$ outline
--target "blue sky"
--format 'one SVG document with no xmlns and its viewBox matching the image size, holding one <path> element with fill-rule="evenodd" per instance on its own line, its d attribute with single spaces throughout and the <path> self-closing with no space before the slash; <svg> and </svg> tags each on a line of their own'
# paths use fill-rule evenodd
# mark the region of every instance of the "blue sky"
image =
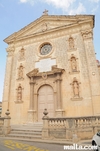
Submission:
<svg viewBox="0 0 100 151">
<path fill-rule="evenodd" d="M 94 43 L 95 51 L 97 54 L 96 56 L 99 61 L 100 59 L 100 15 L 100 0 L 0 0 L 0 101 L 2 101 L 3 86 L 5 70 L 6 62 L 6 56 L 7 54 L 5 48 L 7 48 L 7 44 L 3 42 L 3 40 L 14 32 L 18 31 L 19 30 L 30 23 L 31 22 L 32 22 L 41 16 L 44 10 L 46 9 L 50 12 L 47 14 L 54 15 L 67 15 L 86 14 L 91 14 L 95 15 L 95 19 L 94 36 Z"/>
</svg>

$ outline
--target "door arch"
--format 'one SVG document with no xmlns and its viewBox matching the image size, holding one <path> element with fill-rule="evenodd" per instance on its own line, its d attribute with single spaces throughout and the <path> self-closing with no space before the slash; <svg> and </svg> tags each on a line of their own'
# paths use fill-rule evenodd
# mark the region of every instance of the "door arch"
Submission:
<svg viewBox="0 0 100 151">
<path fill-rule="evenodd" d="M 53 88 L 49 85 L 44 85 L 40 87 L 38 91 L 38 121 L 42 121 L 43 113 L 44 109 L 46 108 L 49 114 L 47 115 L 50 117 L 54 117 L 54 95 Z"/>
</svg>

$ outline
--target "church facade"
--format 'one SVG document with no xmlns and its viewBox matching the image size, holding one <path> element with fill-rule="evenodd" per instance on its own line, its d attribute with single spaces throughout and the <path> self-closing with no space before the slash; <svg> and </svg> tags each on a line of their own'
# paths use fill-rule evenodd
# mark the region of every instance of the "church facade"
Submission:
<svg viewBox="0 0 100 151">
<path fill-rule="evenodd" d="M 37 122 L 42 122 L 43 112 L 46 107 L 49 117 L 80 117 L 87 116 L 100 115 L 100 108 L 99 110 L 100 102 L 100 65 L 97 64 L 93 43 L 93 42 L 94 15 L 87 15 L 65 16 L 55 16 L 44 13 L 40 18 L 34 21 L 19 31 L 11 35 L 4 40 L 8 44 L 7 53 L 7 58 L 5 78 L 4 86 L 4 90 L 2 104 L 2 115 L 4 115 L 7 109 L 9 109 L 11 118 L 11 124 L 21 124 Z"/>
</svg>

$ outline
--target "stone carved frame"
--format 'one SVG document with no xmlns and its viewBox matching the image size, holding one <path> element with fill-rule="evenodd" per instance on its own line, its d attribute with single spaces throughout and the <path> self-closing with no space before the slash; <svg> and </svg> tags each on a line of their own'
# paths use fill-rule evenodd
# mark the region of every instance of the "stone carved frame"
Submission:
<svg viewBox="0 0 100 151">
<path fill-rule="evenodd" d="M 71 54 L 69 61 L 68 59 L 69 63 L 69 71 L 70 69 L 69 74 L 75 74 L 81 72 L 79 71 L 79 67 L 78 58 L 73 54 Z M 71 69 L 73 68 L 71 66 L 72 62 L 72 58 L 74 58 L 76 62 L 76 66 L 77 66 L 75 71 Z"/>
<path fill-rule="evenodd" d="M 16 94 L 16 99 L 15 103 L 23 103 L 23 89 L 25 88 L 23 88 L 21 83 L 19 83 L 18 87 L 17 85 Z M 19 94 L 21 98 L 19 100 Z"/>
<path fill-rule="evenodd" d="M 68 39 L 66 40 L 67 41 L 67 47 L 69 47 L 67 48 L 67 51 L 71 52 L 71 51 L 76 51 L 78 49 L 76 48 L 76 38 L 72 37 L 71 34 L 70 37 L 68 37 Z M 72 40 L 73 41 L 72 44 L 71 44 L 70 40 Z M 72 45 L 72 46 L 71 46 Z"/>
<path fill-rule="evenodd" d="M 83 99 L 81 96 L 81 82 L 79 82 L 79 80 L 75 77 L 74 76 L 73 81 L 70 85 L 71 85 L 72 89 L 73 98 L 70 99 L 73 101 L 79 101 Z M 74 82 L 78 84 L 78 92 L 79 90 L 78 94 L 80 95 L 75 96 L 77 95 L 74 95 Z"/>
<path fill-rule="evenodd" d="M 38 69 L 35 69 L 26 75 L 30 78 L 30 100 L 28 114 L 28 122 L 34 122 L 38 121 L 38 112 L 37 114 L 38 108 L 38 91 L 41 86 L 45 85 L 49 85 L 53 88 L 54 94 L 54 104 L 55 116 L 58 117 L 62 117 L 64 113 L 63 109 L 62 108 L 61 91 L 61 74 L 62 74 L 64 70 L 56 67 L 57 66 L 52 67 L 52 71 L 48 72 L 46 72 L 47 76 L 46 80 L 45 78 L 44 80 L 42 76 L 43 73 L 39 73 Z"/>
<path fill-rule="evenodd" d="M 54 83 L 49 81 L 50 80 L 43 80 L 41 83 L 41 80 L 37 86 L 37 83 L 34 87 L 34 91 L 35 89 L 34 94 L 34 98 L 36 105 L 36 111 L 38 111 L 38 98 L 38 94 L 39 96 L 38 92 L 40 88 L 41 87 L 45 85 L 48 85 L 52 87 L 54 94 L 54 112 L 56 109 L 56 105 L 57 105 L 56 101 L 56 97 L 57 89 L 56 91 L 55 81 Z M 37 113 L 35 117 L 36 122 L 38 119 L 38 112 Z M 56 113 L 53 114 L 56 116 Z"/>
</svg>

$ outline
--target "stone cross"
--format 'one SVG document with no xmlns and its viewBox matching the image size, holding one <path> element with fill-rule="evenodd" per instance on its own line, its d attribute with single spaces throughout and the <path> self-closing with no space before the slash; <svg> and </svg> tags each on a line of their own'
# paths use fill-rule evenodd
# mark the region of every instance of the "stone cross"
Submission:
<svg viewBox="0 0 100 151">
<path fill-rule="evenodd" d="M 44 9 L 46 10 L 43 12 L 43 15 L 48 15 L 48 10 Z"/>
</svg>

